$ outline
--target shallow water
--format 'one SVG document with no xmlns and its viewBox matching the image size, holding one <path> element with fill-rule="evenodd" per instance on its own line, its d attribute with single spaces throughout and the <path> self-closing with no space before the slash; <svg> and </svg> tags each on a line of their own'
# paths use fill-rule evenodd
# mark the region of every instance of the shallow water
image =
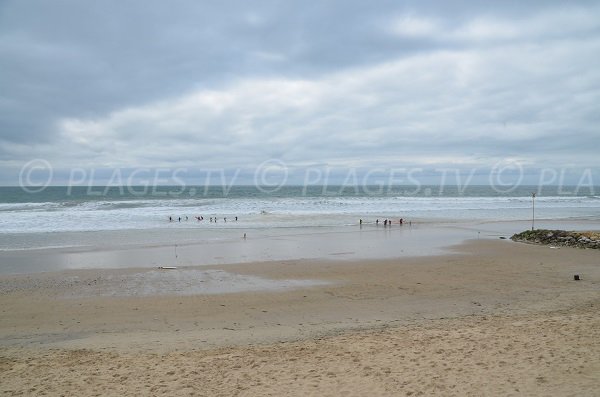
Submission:
<svg viewBox="0 0 600 397">
<path fill-rule="evenodd" d="M 220 264 L 302 259 L 346 260 L 377 259 L 441 254 L 448 252 L 447 248 L 469 239 L 509 237 L 513 234 L 531 228 L 531 221 L 483 222 L 472 222 L 395 224 L 388 227 L 374 225 L 306 228 L 228 230 L 222 229 L 216 239 L 214 233 L 200 230 L 189 231 L 184 234 L 155 231 L 156 235 L 143 242 L 146 232 L 134 231 L 108 231 L 88 232 L 85 237 L 91 245 L 68 248 L 25 249 L 0 251 L 0 274 L 29 273 L 70 269 L 101 268 L 149 268 L 161 266 L 200 266 Z M 546 220 L 536 222 L 537 228 L 580 229 L 600 229 L 600 222 L 572 220 Z"/>
</svg>

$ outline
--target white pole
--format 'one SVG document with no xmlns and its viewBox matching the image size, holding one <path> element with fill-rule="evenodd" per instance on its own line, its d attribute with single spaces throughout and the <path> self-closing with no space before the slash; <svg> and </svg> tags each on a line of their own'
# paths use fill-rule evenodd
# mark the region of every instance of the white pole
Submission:
<svg viewBox="0 0 600 397">
<path fill-rule="evenodd" d="M 535 214 L 535 201 L 536 193 L 532 193 L 532 231 L 534 230 Z"/>
</svg>

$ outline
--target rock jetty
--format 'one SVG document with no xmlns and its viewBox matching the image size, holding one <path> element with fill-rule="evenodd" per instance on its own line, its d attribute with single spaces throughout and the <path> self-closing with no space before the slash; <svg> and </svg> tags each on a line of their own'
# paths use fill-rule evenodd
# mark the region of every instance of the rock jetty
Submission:
<svg viewBox="0 0 600 397">
<path fill-rule="evenodd" d="M 594 231 L 583 231 L 579 232 L 575 231 L 553 230 L 543 229 L 536 229 L 522 232 L 514 235 L 510 238 L 514 241 L 531 243 L 544 245 L 559 246 L 564 246 L 595 249 L 600 249 L 600 232 Z"/>
</svg>

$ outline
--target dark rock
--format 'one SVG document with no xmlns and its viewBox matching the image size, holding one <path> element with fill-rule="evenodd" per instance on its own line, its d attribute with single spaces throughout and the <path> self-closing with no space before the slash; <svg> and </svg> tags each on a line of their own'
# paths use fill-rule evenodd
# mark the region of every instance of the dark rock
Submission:
<svg viewBox="0 0 600 397">
<path fill-rule="evenodd" d="M 514 241 L 548 245 L 570 246 L 573 247 L 585 248 L 600 249 L 600 232 L 584 232 L 557 230 L 551 230 L 540 229 L 536 230 L 528 230 L 514 235 L 510 238 Z"/>
</svg>

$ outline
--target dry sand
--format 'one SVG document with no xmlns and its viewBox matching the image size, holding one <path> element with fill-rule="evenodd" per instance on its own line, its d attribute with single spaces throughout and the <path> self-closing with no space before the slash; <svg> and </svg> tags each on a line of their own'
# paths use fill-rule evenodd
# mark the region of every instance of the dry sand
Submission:
<svg viewBox="0 0 600 397">
<path fill-rule="evenodd" d="M 220 266 L 210 269 L 272 280 L 321 280 L 325 285 L 207 295 L 97 296 L 121 280 L 150 271 L 145 269 L 72 271 L 0 278 L 1 321 L 0 326 L 0 390 L 7 395 L 350 395 L 555 395 L 592 396 L 600 394 L 600 252 L 592 250 L 554 249 L 502 241 L 473 241 L 457 247 L 455 255 L 358 262 L 296 261 Z M 582 281 L 573 281 L 573 274 L 581 274 Z"/>
</svg>

